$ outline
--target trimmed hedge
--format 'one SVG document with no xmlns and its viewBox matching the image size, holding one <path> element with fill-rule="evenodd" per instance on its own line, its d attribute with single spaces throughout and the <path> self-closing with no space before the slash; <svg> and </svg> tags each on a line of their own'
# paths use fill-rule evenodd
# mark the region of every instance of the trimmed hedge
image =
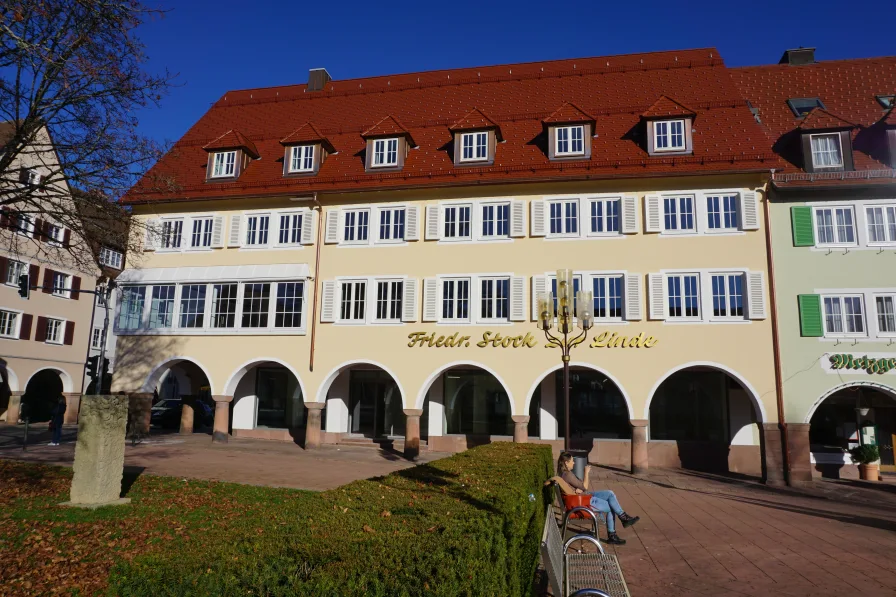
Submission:
<svg viewBox="0 0 896 597">
<path fill-rule="evenodd" d="M 261 505 L 239 518 L 209 529 L 176 553 L 154 553 L 117 565 L 111 573 L 109 594 L 122 596 L 213 595 L 329 596 L 336 595 L 401 596 L 522 596 L 531 594 L 546 504 L 542 483 L 552 473 L 551 447 L 501 442 L 478 447 L 450 457 L 374 479 L 358 481 L 308 499 L 307 493 Z"/>
</svg>

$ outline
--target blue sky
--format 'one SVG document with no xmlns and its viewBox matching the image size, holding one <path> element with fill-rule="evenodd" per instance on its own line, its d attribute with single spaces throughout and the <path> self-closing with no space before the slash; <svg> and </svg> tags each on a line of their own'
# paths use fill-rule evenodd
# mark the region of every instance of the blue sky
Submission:
<svg viewBox="0 0 896 597">
<path fill-rule="evenodd" d="M 813 3 L 759 0 L 749 3 L 668 1 L 612 2 L 536 2 L 525 0 L 511 3 L 435 2 L 293 2 L 281 0 L 148 0 L 151 7 L 157 1 L 170 10 L 165 17 L 148 23 L 139 30 L 150 58 L 148 69 L 179 72 L 179 84 L 158 108 L 140 113 L 141 132 L 160 141 L 177 141 L 226 90 L 305 83 L 309 68 L 326 67 L 335 80 L 434 69 L 716 46 L 729 66 L 776 63 L 785 48 L 814 45 L 818 60 L 866 57 L 896 54 L 891 20 L 878 4 L 879 18 L 847 18 L 842 1 L 818 0 Z"/>
</svg>

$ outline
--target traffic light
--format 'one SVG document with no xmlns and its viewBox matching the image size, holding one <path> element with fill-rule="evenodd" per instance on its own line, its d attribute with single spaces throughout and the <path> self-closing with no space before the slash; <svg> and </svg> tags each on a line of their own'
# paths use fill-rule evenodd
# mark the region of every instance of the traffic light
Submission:
<svg viewBox="0 0 896 597">
<path fill-rule="evenodd" d="M 87 374 L 90 378 L 95 380 L 97 377 L 98 363 L 99 355 L 95 355 L 88 358 L 87 361 L 86 368 Z"/>
<path fill-rule="evenodd" d="M 21 297 L 27 299 L 29 298 L 30 290 L 30 278 L 28 274 L 24 274 L 19 276 L 18 285 L 18 292 Z"/>
</svg>

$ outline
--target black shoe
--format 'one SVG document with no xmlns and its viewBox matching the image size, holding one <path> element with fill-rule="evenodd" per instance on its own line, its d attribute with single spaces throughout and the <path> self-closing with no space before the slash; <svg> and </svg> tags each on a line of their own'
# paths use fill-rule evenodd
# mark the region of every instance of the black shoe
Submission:
<svg viewBox="0 0 896 597">
<path fill-rule="evenodd" d="M 626 540 L 622 539 L 615 533 L 609 533 L 607 539 L 602 541 L 607 544 L 614 545 L 626 545 Z"/>
<path fill-rule="evenodd" d="M 619 516 L 624 528 L 628 528 L 638 522 L 641 519 L 637 516 L 631 516 L 624 513 L 623 515 Z"/>
</svg>

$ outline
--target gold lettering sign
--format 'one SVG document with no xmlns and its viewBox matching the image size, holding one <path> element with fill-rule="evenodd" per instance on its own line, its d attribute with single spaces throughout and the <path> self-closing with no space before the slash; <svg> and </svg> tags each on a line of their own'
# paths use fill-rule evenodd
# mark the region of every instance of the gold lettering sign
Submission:
<svg viewBox="0 0 896 597">
<path fill-rule="evenodd" d="M 592 348 L 652 348 L 658 341 L 655 337 L 639 333 L 633 336 L 622 336 L 616 332 L 602 331 L 596 333 L 589 345 Z M 408 347 L 466 348 L 471 346 L 471 336 L 462 335 L 458 332 L 448 335 L 440 335 L 435 332 L 430 333 L 421 331 L 409 333 L 408 338 Z M 539 342 L 531 332 L 512 336 L 505 336 L 499 332 L 485 331 L 481 340 L 475 343 L 476 348 L 533 348 L 538 346 Z"/>
<path fill-rule="evenodd" d="M 652 336 L 644 336 L 643 332 L 639 332 L 636 336 L 629 337 L 620 335 L 616 332 L 603 331 L 596 335 L 590 344 L 591 348 L 651 348 L 656 345 L 658 340 Z"/>
</svg>

